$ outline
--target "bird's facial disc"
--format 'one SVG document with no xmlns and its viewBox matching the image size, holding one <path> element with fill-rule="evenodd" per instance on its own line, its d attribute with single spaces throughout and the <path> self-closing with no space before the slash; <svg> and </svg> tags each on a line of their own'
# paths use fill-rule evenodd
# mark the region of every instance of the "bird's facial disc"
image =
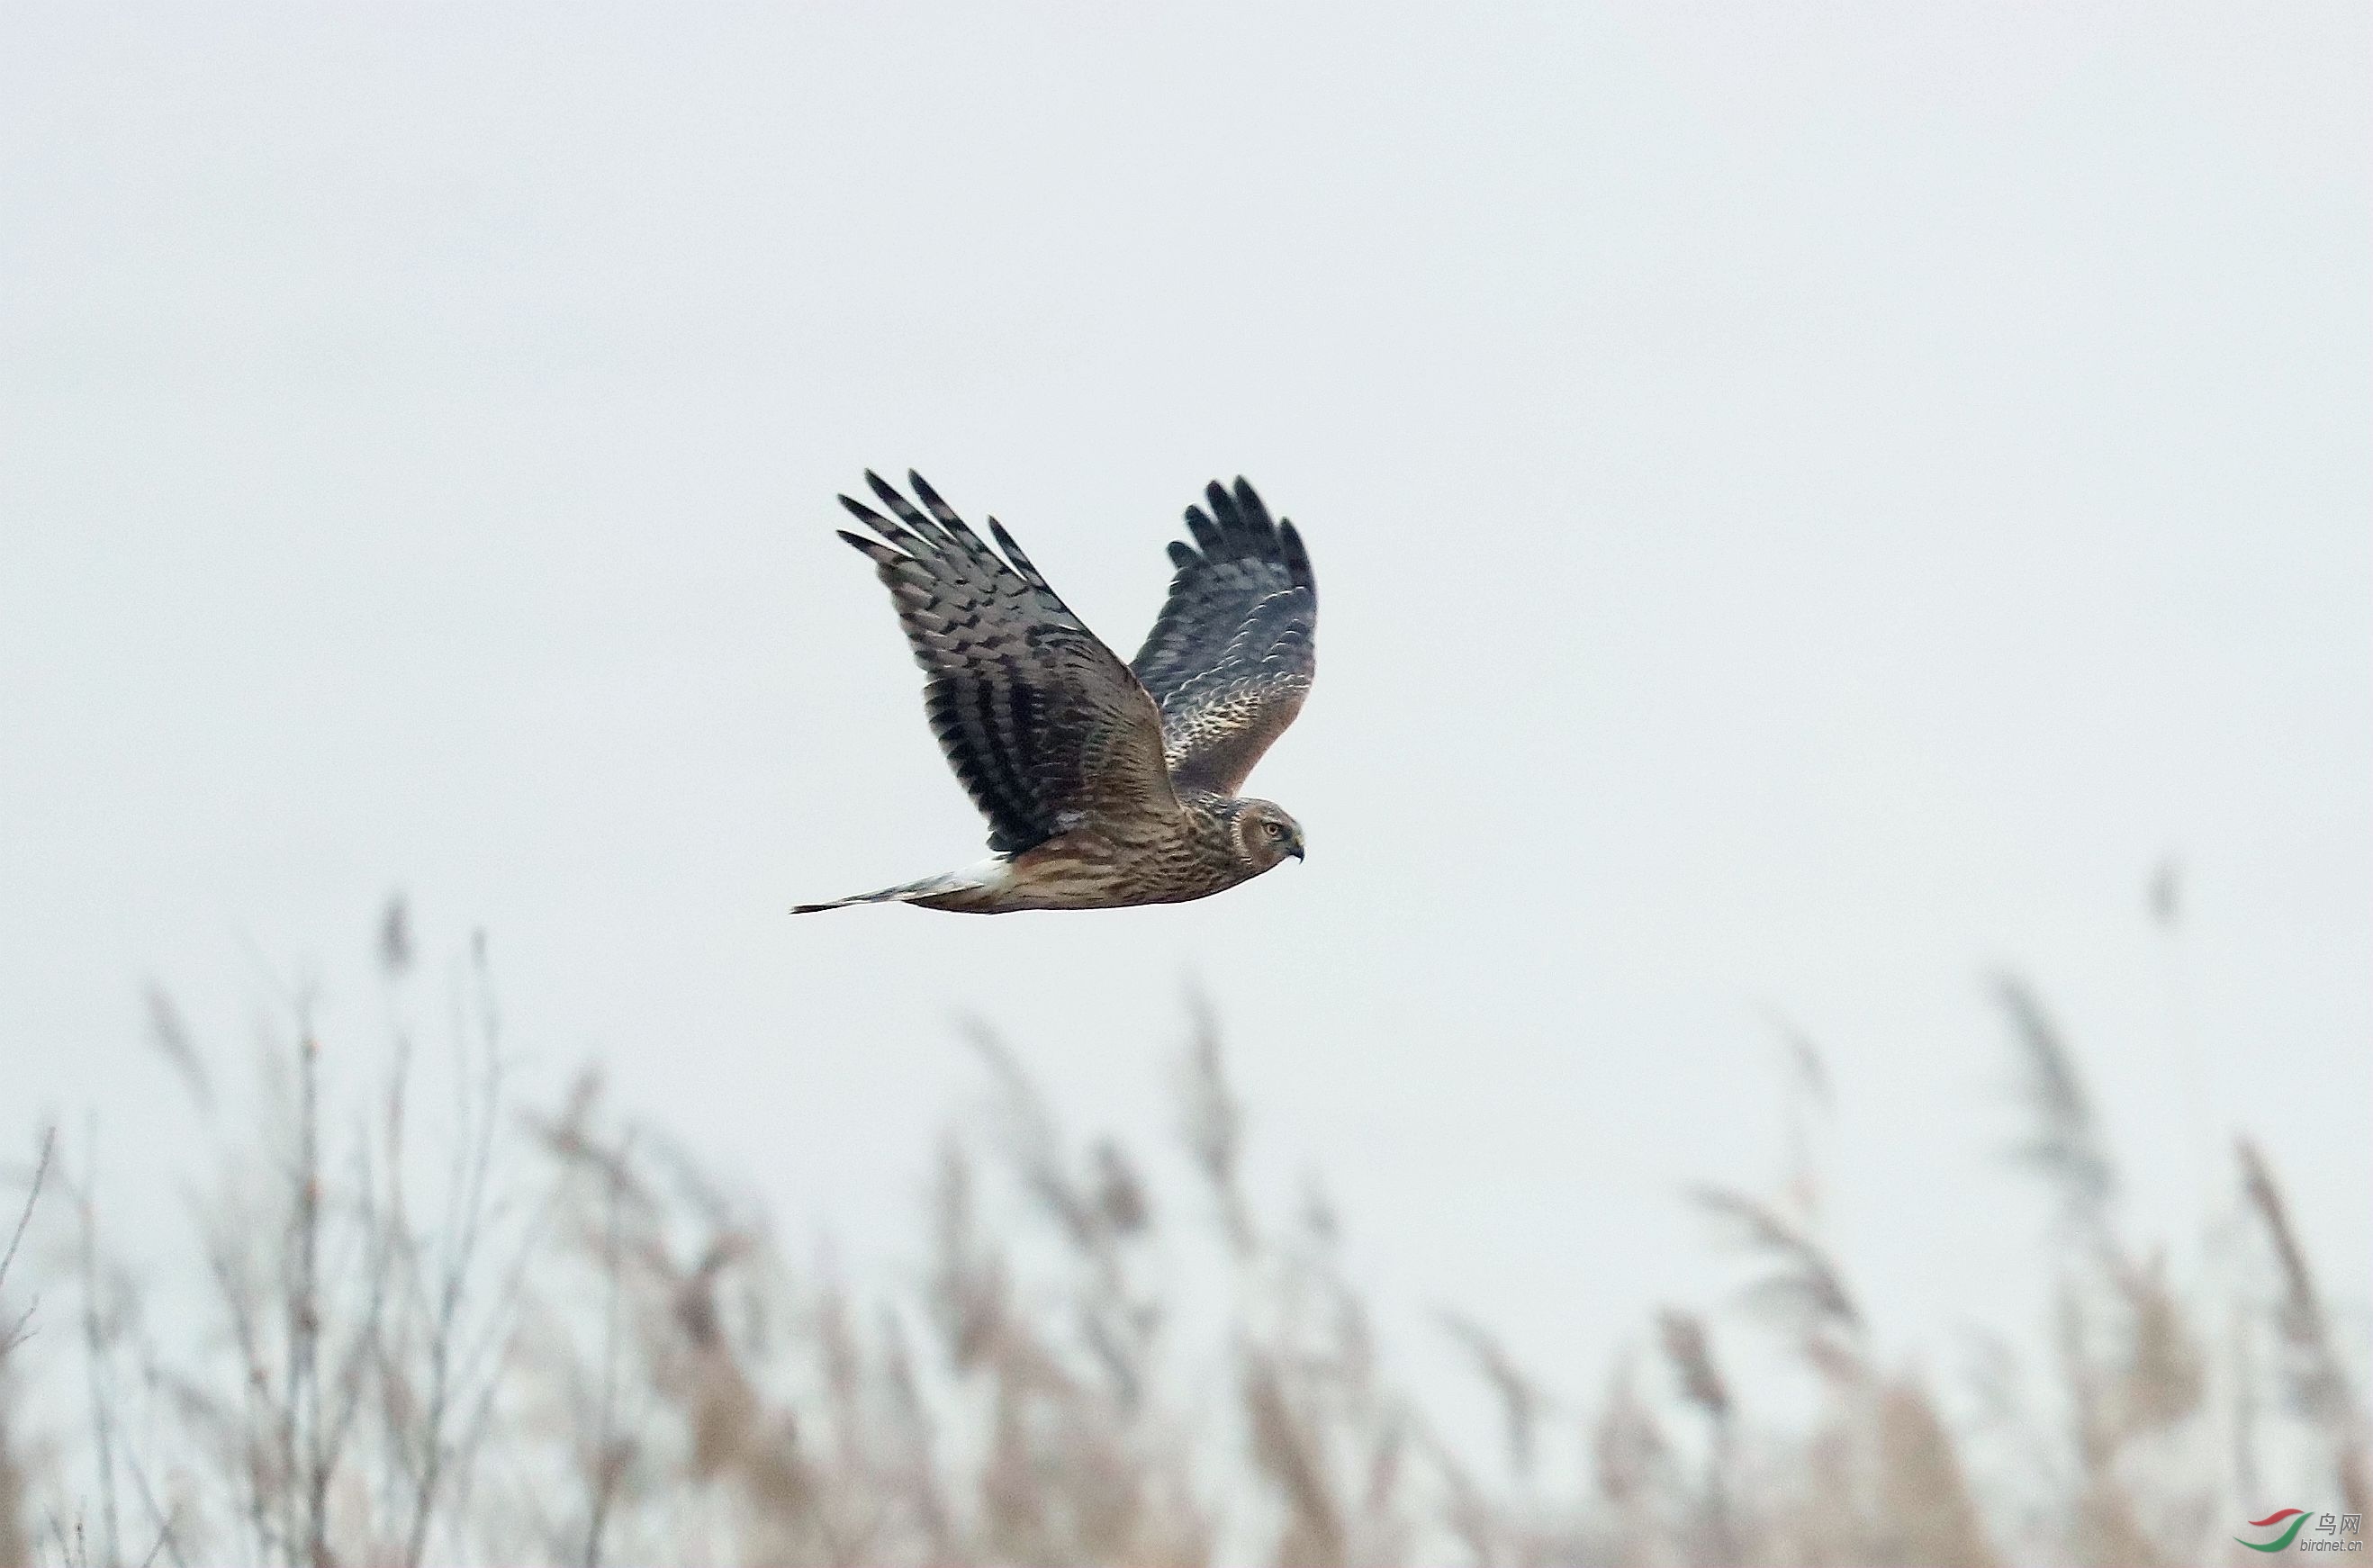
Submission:
<svg viewBox="0 0 2373 1568">
<path fill-rule="evenodd" d="M 1239 820 L 1239 834 L 1248 860 L 1260 870 L 1270 869 L 1287 858 L 1303 859 L 1305 851 L 1303 835 L 1298 824 L 1280 809 L 1264 802 L 1245 813 Z"/>
</svg>

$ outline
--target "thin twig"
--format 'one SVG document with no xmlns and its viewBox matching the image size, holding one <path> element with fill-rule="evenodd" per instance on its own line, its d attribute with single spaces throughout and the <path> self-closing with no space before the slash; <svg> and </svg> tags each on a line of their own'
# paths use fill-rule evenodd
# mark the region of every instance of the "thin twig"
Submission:
<svg viewBox="0 0 2373 1568">
<path fill-rule="evenodd" d="M 53 1124 L 43 1130 L 41 1148 L 26 1196 L 5 1253 L 0 1255 L 0 1286 L 4 1286 L 37 1205 L 54 1157 L 57 1129 Z M 14 1321 L 0 1328 L 0 1363 L 4 1363 L 8 1353 L 29 1336 L 29 1327 L 38 1301 L 37 1296 Z"/>
<path fill-rule="evenodd" d="M 78 1261 L 83 1294 L 83 1328 L 88 1393 L 91 1408 L 105 1560 L 111 1567 L 120 1561 L 115 1472 L 114 1401 L 111 1386 L 111 1348 L 100 1305 L 101 1297 L 93 1193 L 97 1183 L 96 1125 L 87 1134 L 88 1168 L 78 1197 Z M 76 1542 L 81 1541 L 81 1523 L 76 1519 Z"/>
</svg>

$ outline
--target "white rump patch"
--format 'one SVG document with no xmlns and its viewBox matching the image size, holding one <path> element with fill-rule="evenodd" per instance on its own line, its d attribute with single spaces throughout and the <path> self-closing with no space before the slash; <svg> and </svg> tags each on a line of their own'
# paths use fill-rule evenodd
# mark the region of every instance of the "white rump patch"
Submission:
<svg viewBox="0 0 2373 1568">
<path fill-rule="evenodd" d="M 999 854 L 972 864 L 950 874 L 950 881 L 989 890 L 1004 889 L 1013 882 L 1013 875 L 1011 859 Z"/>
</svg>

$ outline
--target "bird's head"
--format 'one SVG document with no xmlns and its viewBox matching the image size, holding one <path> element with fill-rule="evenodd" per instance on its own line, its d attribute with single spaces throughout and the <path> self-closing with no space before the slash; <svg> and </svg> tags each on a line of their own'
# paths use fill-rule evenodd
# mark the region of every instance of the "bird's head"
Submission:
<svg viewBox="0 0 2373 1568">
<path fill-rule="evenodd" d="M 1288 813 L 1270 802 L 1248 799 L 1242 802 L 1233 823 L 1237 851 L 1256 875 L 1276 866 L 1288 858 L 1303 859 L 1305 847 L 1303 829 Z"/>
</svg>

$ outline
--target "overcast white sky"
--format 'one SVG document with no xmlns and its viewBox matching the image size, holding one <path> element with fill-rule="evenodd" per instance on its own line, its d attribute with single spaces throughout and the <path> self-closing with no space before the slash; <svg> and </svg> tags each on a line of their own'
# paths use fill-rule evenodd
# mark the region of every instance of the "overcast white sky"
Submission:
<svg viewBox="0 0 2373 1568">
<path fill-rule="evenodd" d="M 333 1060 L 367 1065 L 381 1016 L 365 957 L 377 907 L 403 888 L 439 960 L 487 928 L 514 1041 L 546 1085 L 598 1057 L 625 1104 L 693 1140 L 865 1270 L 912 1256 L 933 1138 L 978 1085 L 950 1020 L 974 1012 L 1013 1037 L 1077 1128 L 1161 1139 L 1190 977 L 1222 1011 L 1270 1188 L 1325 1173 L 1363 1275 L 1407 1324 L 1445 1301 L 1489 1316 L 1555 1379 L 1587 1386 L 1657 1302 L 1715 1300 L 1727 1275 L 1675 1196 L 1695 1177 L 1768 1188 L 1780 1166 L 1778 1011 L 1829 1052 L 1835 1232 L 1888 1346 L 1935 1346 L 1970 1316 L 2025 1326 L 2043 1211 L 1998 1158 L 2016 1127 L 1987 966 L 2031 973 L 2082 1047 L 2132 1179 L 2135 1230 L 2188 1245 L 2235 1128 L 2263 1137 L 2362 1349 L 2373 1217 L 2373 13 L 2353 1 L 2260 6 L 1193 8 L 11 4 L 0 36 L 0 1137 L 95 1106 L 111 1185 L 169 1199 L 183 1149 L 139 1000 L 153 977 L 233 1060 L 285 975 L 321 975 Z M 1167 581 L 1162 547 L 1204 480 L 1243 472 L 1304 530 L 1322 585 L 1321 674 L 1312 703 L 1252 782 L 1306 825 L 1309 862 L 1182 908 L 983 920 L 888 908 L 793 921 L 787 908 L 973 860 L 982 830 L 932 744 L 885 594 L 830 531 L 864 467 L 918 467 L 967 515 L 998 514 L 1093 627 L 1132 652 Z M 2172 949 L 2144 918 L 2145 880 L 2169 853 L 2186 868 L 2187 923 Z"/>
</svg>

